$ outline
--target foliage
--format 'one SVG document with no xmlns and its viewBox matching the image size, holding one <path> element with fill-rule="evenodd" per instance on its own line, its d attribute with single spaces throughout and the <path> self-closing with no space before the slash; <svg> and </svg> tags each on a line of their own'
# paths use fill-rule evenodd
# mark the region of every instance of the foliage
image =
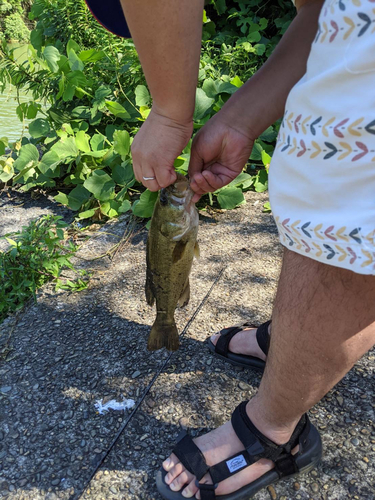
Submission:
<svg viewBox="0 0 375 500">
<path fill-rule="evenodd" d="M 30 297 L 36 297 L 36 292 L 45 282 L 54 281 L 56 290 L 63 289 L 71 291 L 78 291 L 87 287 L 87 272 L 76 270 L 70 259 L 79 248 L 70 241 L 66 243 L 64 229 L 68 225 L 62 221 L 60 217 L 46 215 L 37 220 L 32 222 L 20 232 L 9 234 L 4 237 L 11 246 L 8 250 L 0 253 L 0 322 L 9 314 L 23 307 Z M 62 271 L 65 267 L 72 270 L 76 276 L 73 280 L 62 278 Z"/>
<path fill-rule="evenodd" d="M 25 21 L 25 15 L 28 11 L 30 6 L 28 1 L 14 0 L 0 0 L 0 33 L 2 33 L 6 40 L 16 41 L 28 40 L 30 33 Z"/>
<path fill-rule="evenodd" d="M 28 60 L 21 64 L 16 61 L 12 52 L 2 43 L 0 65 L 0 87 L 7 81 L 29 90 L 32 97 L 29 103 L 20 104 L 17 109 L 19 119 L 33 119 L 29 127 L 30 138 L 23 138 L 11 146 L 11 151 L 6 155 L 0 141 L 0 182 L 19 183 L 24 191 L 36 187 L 59 190 L 56 200 L 80 212 L 79 218 L 113 217 L 130 209 L 139 217 L 150 217 L 156 197 L 136 182 L 132 169 L 130 147 L 133 137 L 148 115 L 152 104 L 133 42 L 117 38 L 105 31 L 88 12 L 84 0 L 35 0 L 29 17 L 38 22 L 31 33 Z M 230 97 L 260 66 L 270 54 L 292 19 L 293 9 L 289 4 L 280 0 L 271 4 L 260 0 L 212 0 L 204 12 L 203 25 L 203 45 L 194 117 L 194 130 L 199 130 L 225 103 Z M 267 167 L 274 148 L 278 124 L 265 131 L 256 142 L 248 164 L 240 176 L 229 185 L 204 199 L 225 209 L 233 208 L 244 202 L 243 192 L 250 188 L 261 192 L 267 189 Z M 191 142 L 175 161 L 176 171 L 187 173 Z M 40 99 L 45 99 L 47 106 L 41 106 Z"/>
</svg>

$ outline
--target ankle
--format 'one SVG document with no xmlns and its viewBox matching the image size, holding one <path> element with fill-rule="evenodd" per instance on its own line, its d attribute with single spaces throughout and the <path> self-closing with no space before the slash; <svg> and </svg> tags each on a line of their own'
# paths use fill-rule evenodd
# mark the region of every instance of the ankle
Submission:
<svg viewBox="0 0 375 500">
<path fill-rule="evenodd" d="M 255 396 L 253 399 L 248 402 L 246 409 L 248 416 L 257 429 L 269 439 L 278 445 L 285 444 L 290 438 L 296 426 L 302 415 L 299 415 L 294 419 L 288 421 L 282 420 L 278 414 L 275 418 L 270 418 L 270 414 L 264 411 L 262 406 Z"/>
</svg>

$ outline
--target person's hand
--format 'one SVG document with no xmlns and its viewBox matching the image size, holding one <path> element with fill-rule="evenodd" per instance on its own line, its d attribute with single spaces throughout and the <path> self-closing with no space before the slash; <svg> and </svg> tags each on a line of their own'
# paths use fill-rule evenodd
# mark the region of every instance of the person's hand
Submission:
<svg viewBox="0 0 375 500">
<path fill-rule="evenodd" d="M 151 110 L 150 114 L 136 135 L 131 147 L 133 162 L 133 166 L 136 179 L 151 191 L 156 191 L 173 183 L 177 178 L 175 170 L 173 165 L 175 160 L 186 146 L 191 137 L 193 126 L 192 120 L 186 123 L 182 122 L 178 122 Z"/>
<path fill-rule="evenodd" d="M 242 130 L 236 127 L 231 124 L 227 113 L 223 112 L 219 112 L 210 119 L 195 136 L 191 150 L 191 155 L 189 167 L 190 184 L 192 189 L 196 193 L 193 198 L 194 203 L 199 200 L 200 196 L 208 192 L 213 192 L 222 187 L 228 184 L 239 175 L 249 159 L 253 145 L 254 139 Z"/>
</svg>

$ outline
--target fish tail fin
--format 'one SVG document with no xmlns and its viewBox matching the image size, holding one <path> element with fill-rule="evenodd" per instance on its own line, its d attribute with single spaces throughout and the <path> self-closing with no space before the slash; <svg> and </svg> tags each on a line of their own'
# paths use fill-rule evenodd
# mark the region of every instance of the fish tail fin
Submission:
<svg viewBox="0 0 375 500">
<path fill-rule="evenodd" d="M 173 351 L 177 350 L 179 347 L 179 340 L 178 331 L 175 322 L 169 323 L 158 321 L 158 318 L 156 318 L 151 330 L 149 337 L 147 346 L 148 350 L 156 350 L 160 349 L 164 347 L 168 350 Z"/>
</svg>

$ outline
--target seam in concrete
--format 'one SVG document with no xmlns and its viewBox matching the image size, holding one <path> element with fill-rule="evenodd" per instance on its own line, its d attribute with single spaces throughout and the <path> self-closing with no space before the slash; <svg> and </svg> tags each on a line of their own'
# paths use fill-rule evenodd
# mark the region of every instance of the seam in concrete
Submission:
<svg viewBox="0 0 375 500">
<path fill-rule="evenodd" d="M 149 392 L 159 376 L 168 364 L 173 356 L 174 352 L 171 352 L 168 356 L 162 363 L 137 403 L 135 407 L 117 433 L 111 444 L 104 453 L 92 471 L 88 480 L 80 492 L 70 497 L 70 500 L 79 500 L 85 492 L 99 469 L 102 465 L 117 442 L 119 438 L 135 415 Z M 183 338 L 208 299 L 216 285 L 219 281 L 227 267 L 227 265 L 225 265 L 218 274 L 207 293 L 200 303 L 180 334 L 180 339 Z"/>
</svg>

